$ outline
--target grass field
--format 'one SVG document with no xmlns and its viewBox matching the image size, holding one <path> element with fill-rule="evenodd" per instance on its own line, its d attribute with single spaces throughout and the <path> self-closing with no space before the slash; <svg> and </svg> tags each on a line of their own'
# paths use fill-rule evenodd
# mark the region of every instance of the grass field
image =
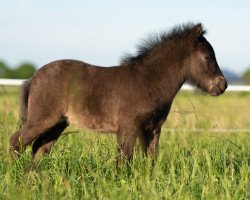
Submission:
<svg viewBox="0 0 250 200">
<path fill-rule="evenodd" d="M 31 161 L 31 151 L 29 147 L 18 160 L 11 160 L 9 153 L 9 138 L 11 133 L 18 129 L 19 125 L 18 90 L 12 87 L 0 87 L 0 199 L 222 199 L 250 199 L 250 134 L 244 129 L 250 129 L 250 94 L 244 93 L 227 93 L 217 98 L 212 97 L 202 94 L 196 94 L 191 92 L 181 93 L 176 97 L 167 121 L 164 125 L 160 142 L 160 152 L 154 164 L 151 160 L 144 157 L 138 145 L 136 147 L 133 162 L 130 167 L 123 166 L 118 174 L 115 164 L 116 150 L 115 136 L 110 134 L 96 134 L 84 131 L 71 126 L 65 130 L 64 134 L 55 145 L 50 155 L 35 162 Z M 226 131 L 222 133 L 211 132 L 210 129 L 218 130 L 225 129 L 234 129 L 233 133 Z"/>
</svg>

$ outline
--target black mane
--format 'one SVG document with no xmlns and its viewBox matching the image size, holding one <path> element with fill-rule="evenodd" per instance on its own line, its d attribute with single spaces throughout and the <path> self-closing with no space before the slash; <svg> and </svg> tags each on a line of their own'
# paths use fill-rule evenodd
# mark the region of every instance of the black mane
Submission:
<svg viewBox="0 0 250 200">
<path fill-rule="evenodd" d="M 125 53 L 125 55 L 121 57 L 120 63 L 123 65 L 130 64 L 134 64 L 140 62 L 148 55 L 151 50 L 157 47 L 167 40 L 171 40 L 173 38 L 181 38 L 191 33 L 193 29 L 197 26 L 201 26 L 203 31 L 202 36 L 206 32 L 203 28 L 201 24 L 187 23 L 188 24 L 184 24 L 173 27 L 171 30 L 158 33 L 154 33 L 148 34 L 147 38 L 142 40 L 140 44 L 136 45 L 136 50 L 137 48 L 136 54 L 134 55 L 130 53 Z"/>
</svg>

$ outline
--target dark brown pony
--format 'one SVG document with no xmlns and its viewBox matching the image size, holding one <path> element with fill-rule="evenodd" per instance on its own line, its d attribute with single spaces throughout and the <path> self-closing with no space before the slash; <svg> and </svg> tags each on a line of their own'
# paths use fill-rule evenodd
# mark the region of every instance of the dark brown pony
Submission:
<svg viewBox="0 0 250 200">
<path fill-rule="evenodd" d="M 39 152 L 43 154 L 50 152 L 52 146 L 67 126 L 71 123 L 84 128 L 107 132 L 115 132 L 117 136 L 118 152 L 127 158 L 131 157 L 136 139 L 139 138 L 145 154 L 154 154 L 157 150 L 162 124 L 166 121 L 173 99 L 185 81 L 189 81 L 206 92 L 214 96 L 222 94 L 227 87 L 227 83 L 217 63 L 213 49 L 209 42 L 204 37 L 205 32 L 201 24 L 188 24 L 176 27 L 167 33 L 151 36 L 140 45 L 135 56 L 128 56 L 123 59 L 120 66 L 110 67 L 98 67 L 80 61 L 70 60 L 59 60 L 46 65 L 37 71 L 32 78 L 23 85 L 21 99 L 21 111 L 22 129 L 13 134 L 10 141 L 11 147 L 18 153 L 25 147 L 33 142 L 33 155 L 36 159 Z"/>
</svg>

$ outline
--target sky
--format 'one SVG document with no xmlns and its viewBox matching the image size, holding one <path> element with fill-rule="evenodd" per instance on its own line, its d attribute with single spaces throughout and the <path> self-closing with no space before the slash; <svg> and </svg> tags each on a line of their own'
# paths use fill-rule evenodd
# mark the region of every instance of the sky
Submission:
<svg viewBox="0 0 250 200">
<path fill-rule="evenodd" d="M 163 0 L 126 0 L 128 1 L 110 0 L 100 1 L 94 0 L 73 0 L 69 1 L 63 0 L 0 0 L 0 59 L 9 65 L 14 67 L 23 62 L 30 62 L 36 65 L 38 68 L 52 61 L 59 59 L 77 59 L 89 63 L 102 66 L 111 66 L 118 65 L 123 54 L 127 52 L 135 52 L 137 43 L 146 36 L 149 32 L 158 32 L 169 29 L 175 25 L 191 22 L 197 23 L 201 22 L 207 31 L 206 39 L 211 43 L 214 48 L 218 62 L 221 68 L 233 71 L 238 74 L 242 74 L 246 69 L 250 68 L 250 1 L 246 0 L 237 1 L 229 0 L 211 1 L 191 0 L 186 1 L 177 0 L 173 1 Z"/>
</svg>

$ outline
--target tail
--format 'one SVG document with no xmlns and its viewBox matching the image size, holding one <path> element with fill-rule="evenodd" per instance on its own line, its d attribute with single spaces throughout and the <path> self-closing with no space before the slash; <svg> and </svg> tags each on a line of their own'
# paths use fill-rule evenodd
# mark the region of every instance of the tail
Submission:
<svg viewBox="0 0 250 200">
<path fill-rule="evenodd" d="M 27 119 L 28 111 L 28 100 L 29 94 L 31 83 L 31 79 L 30 79 L 26 81 L 25 81 L 22 86 L 21 88 L 20 101 L 20 116 L 22 125 L 24 125 Z"/>
</svg>

